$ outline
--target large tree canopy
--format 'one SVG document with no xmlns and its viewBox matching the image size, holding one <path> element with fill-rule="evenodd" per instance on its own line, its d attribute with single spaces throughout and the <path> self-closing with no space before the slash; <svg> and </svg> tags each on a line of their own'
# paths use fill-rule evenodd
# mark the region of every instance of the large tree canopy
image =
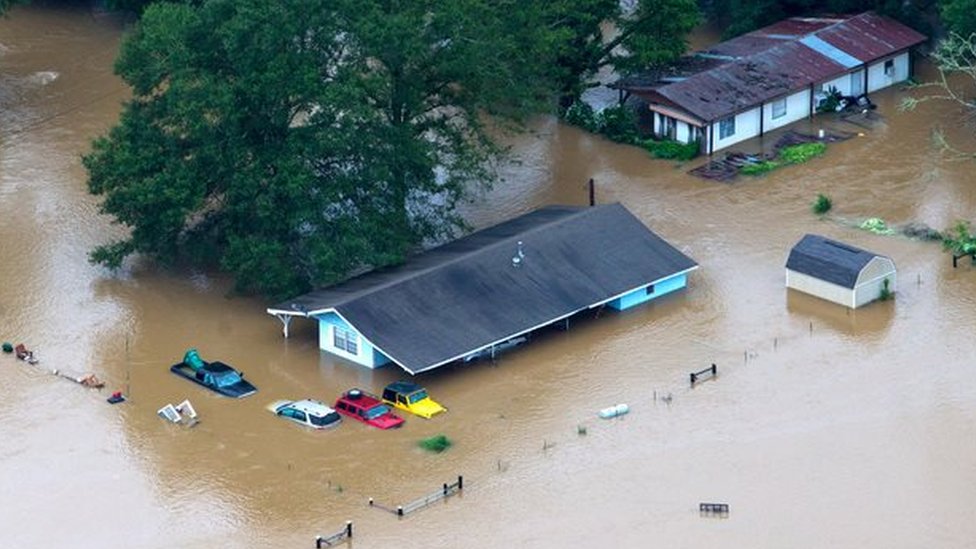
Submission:
<svg viewBox="0 0 976 549">
<path fill-rule="evenodd" d="M 234 275 L 240 289 L 279 296 L 339 280 L 355 269 L 396 263 L 423 241 L 447 234 L 460 225 L 452 210 L 471 182 L 489 178 L 485 163 L 496 151 L 478 116 L 488 110 L 515 115 L 540 95 L 520 49 L 531 34 L 519 31 L 514 2 L 483 0 L 404 2 L 373 0 L 209 0 L 201 3 L 148 5 L 135 32 L 125 40 L 115 69 L 135 92 L 116 127 L 97 141 L 85 160 L 91 193 L 103 196 L 102 210 L 130 229 L 127 237 L 94 250 L 92 260 L 115 267 L 134 252 L 168 263 L 180 260 L 216 263 Z"/>
<path fill-rule="evenodd" d="M 939 10 L 945 25 L 948 30 L 957 34 L 963 37 L 967 37 L 976 32 L 976 0 L 940 0 L 939 5 Z"/>
<path fill-rule="evenodd" d="M 838 13 L 855 13 L 872 10 L 892 17 L 923 32 L 931 31 L 923 14 L 932 8 L 936 0 L 707 0 L 703 4 L 709 17 L 724 28 L 723 36 L 727 38 L 736 36 L 776 22 L 786 17 Z"/>
<path fill-rule="evenodd" d="M 561 107 L 569 107 L 593 82 L 594 76 L 604 67 L 608 66 L 619 72 L 627 72 L 674 60 L 687 50 L 687 36 L 700 21 L 699 10 L 694 0 L 641 0 L 632 11 L 625 9 L 619 0 L 555 0 L 550 2 L 532 3 L 539 21 L 537 27 L 546 33 L 545 42 L 550 48 L 549 54 L 559 89 Z"/>
</svg>

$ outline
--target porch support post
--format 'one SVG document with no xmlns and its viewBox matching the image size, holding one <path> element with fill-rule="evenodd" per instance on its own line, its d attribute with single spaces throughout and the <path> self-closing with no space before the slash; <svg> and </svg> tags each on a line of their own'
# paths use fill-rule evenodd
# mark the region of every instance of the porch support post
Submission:
<svg viewBox="0 0 976 549">
<path fill-rule="evenodd" d="M 283 326 L 283 334 L 284 338 L 289 338 L 289 325 L 293 317 L 292 315 L 280 314 L 275 314 L 276 317 L 282 322 Z"/>
</svg>

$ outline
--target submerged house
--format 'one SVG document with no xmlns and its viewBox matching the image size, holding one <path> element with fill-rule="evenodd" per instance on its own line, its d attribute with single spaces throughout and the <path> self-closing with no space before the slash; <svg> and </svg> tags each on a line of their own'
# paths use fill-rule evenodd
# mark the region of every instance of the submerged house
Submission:
<svg viewBox="0 0 976 549">
<path fill-rule="evenodd" d="M 890 258 L 818 235 L 807 234 L 791 250 L 786 265 L 786 287 L 791 288 L 854 309 L 880 298 L 883 292 L 894 293 L 896 289 L 897 275 L 894 263 Z"/>
<path fill-rule="evenodd" d="M 652 130 L 657 137 L 687 143 L 700 142 L 702 152 L 708 154 L 813 115 L 832 90 L 844 96 L 858 97 L 906 80 L 913 74 L 911 49 L 927 40 L 925 36 L 888 17 L 869 12 L 848 17 L 795 17 L 717 44 L 708 49 L 687 55 L 671 66 L 653 72 L 622 79 L 611 86 L 624 93 L 636 95 L 646 102 L 653 119 Z"/>
<path fill-rule="evenodd" d="M 318 321 L 320 349 L 372 369 L 392 362 L 413 375 L 450 363 L 476 357 L 578 313 L 603 306 L 621 311 L 686 287 L 688 273 L 698 267 L 693 260 L 655 234 L 619 203 L 586 208 L 558 206 L 545 207 L 414 256 L 401 266 L 369 272 L 345 282 L 280 303 L 266 310 L 281 320 L 287 338 L 289 322 L 296 316 Z"/>
</svg>

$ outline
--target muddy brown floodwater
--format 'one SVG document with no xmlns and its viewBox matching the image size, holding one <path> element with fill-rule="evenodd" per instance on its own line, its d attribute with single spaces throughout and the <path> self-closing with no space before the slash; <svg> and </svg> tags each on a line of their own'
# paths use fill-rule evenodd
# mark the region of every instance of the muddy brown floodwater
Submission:
<svg viewBox="0 0 976 549">
<path fill-rule="evenodd" d="M 463 547 L 972 547 L 976 536 L 976 337 L 976 267 L 955 268 L 937 245 L 861 232 L 852 224 L 874 215 L 893 223 L 923 221 L 939 229 L 976 212 L 976 163 L 946 161 L 931 146 L 931 129 L 941 122 L 961 145 L 976 148 L 956 106 L 932 103 L 906 114 L 897 111 L 899 89 L 875 94 L 883 121 L 807 164 L 729 185 L 692 178 L 681 168 L 544 118 L 512 141 L 515 155 L 502 183 L 466 208 L 471 223 L 481 227 L 550 203 L 583 204 L 587 178 L 595 178 L 600 202 L 618 201 L 701 264 L 686 291 L 632 311 L 579 322 L 569 332 L 546 335 L 489 365 L 446 368 L 421 379 L 451 412 L 430 422 L 412 418 L 397 432 L 377 432 L 349 422 L 333 432 L 309 432 L 272 416 L 264 407 L 275 399 L 313 396 L 327 401 L 353 384 L 375 390 L 401 375 L 393 368 L 372 372 L 319 353 L 312 323 L 298 323 L 288 341 L 259 299 L 227 298 L 228 281 L 203 273 L 166 273 L 137 265 L 116 275 L 86 263 L 86 251 L 118 233 L 87 193 L 79 155 L 114 122 L 127 90 L 110 72 L 122 30 L 118 21 L 85 11 L 17 7 L 0 27 L 0 339 L 27 342 L 43 360 L 36 368 L 0 355 L 0 547 L 311 547 L 314 537 L 355 521 L 354 547 L 446 548 Z M 784 290 L 784 263 L 789 247 L 805 232 L 821 233 L 892 256 L 900 271 L 897 299 L 853 312 Z M 189 346 L 242 368 L 261 392 L 239 402 L 216 397 L 167 372 Z M 465 476 L 464 494 L 402 519 L 366 506 L 367 498 L 396 505 L 431 491 L 460 474 Z M 112 390 L 129 388 L 130 402 L 106 405 L 107 391 L 87 390 L 48 373 L 49 368 L 98 374 Z M 191 430 L 167 424 L 154 414 L 161 405 L 190 397 L 203 421 Z M 415 447 L 418 438 L 445 432 L 456 444 L 443 455 L 427 455 Z M 825 221 L 810 214 L 809 205 L 818 191 L 832 196 L 836 208 Z M 717 362 L 720 377 L 689 389 L 686 373 Z M 598 408 L 628 402 L 632 413 L 613 422 L 595 419 Z M 698 502 L 724 502 L 732 507 L 728 518 L 701 518 Z M 839 123 L 817 118 L 807 129 Z"/>
</svg>

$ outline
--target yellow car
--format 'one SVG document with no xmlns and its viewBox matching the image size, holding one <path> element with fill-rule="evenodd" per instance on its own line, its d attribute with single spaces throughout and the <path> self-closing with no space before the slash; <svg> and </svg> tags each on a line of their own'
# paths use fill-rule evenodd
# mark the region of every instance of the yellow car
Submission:
<svg viewBox="0 0 976 549">
<path fill-rule="evenodd" d="M 424 418 L 429 419 L 434 415 L 447 411 L 444 407 L 430 398 L 425 389 L 414 383 L 407 381 L 396 381 L 386 386 L 382 394 L 383 401 L 395 407 Z"/>
</svg>

